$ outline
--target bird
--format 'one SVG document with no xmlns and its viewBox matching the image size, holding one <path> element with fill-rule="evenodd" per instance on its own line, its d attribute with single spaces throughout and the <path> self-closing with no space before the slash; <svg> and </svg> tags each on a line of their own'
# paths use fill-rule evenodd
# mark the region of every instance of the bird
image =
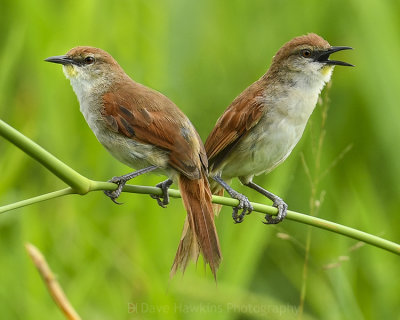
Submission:
<svg viewBox="0 0 400 320">
<path fill-rule="evenodd" d="M 261 78 L 252 84 L 236 97 L 223 113 L 210 133 L 205 143 L 205 147 L 209 163 L 209 172 L 212 194 L 223 195 L 225 189 L 231 197 L 239 200 L 239 204 L 233 209 L 232 217 L 235 223 L 239 223 L 243 221 L 245 215 L 251 213 L 253 208 L 247 197 L 233 189 L 229 184 L 232 179 L 238 177 L 242 184 L 262 194 L 273 202 L 273 206 L 278 209 L 275 217 L 266 213 L 264 224 L 276 224 L 282 221 L 287 215 L 287 204 L 278 196 L 272 193 L 253 182 L 254 176 L 271 172 L 288 157 L 302 136 L 308 120 L 316 105 L 320 92 L 330 79 L 335 66 L 354 66 L 348 63 L 329 59 L 330 55 L 339 51 L 353 48 L 345 46 L 332 46 L 320 36 L 314 33 L 310 33 L 292 39 L 281 47 L 273 58 L 269 69 Z M 221 207 L 215 207 L 217 214 Z"/>
<path fill-rule="evenodd" d="M 184 243 L 180 241 L 171 271 L 171 277 L 179 268 L 184 272 L 191 258 L 197 259 L 201 252 L 215 279 L 216 273 L 222 257 L 217 231 L 215 226 L 211 192 L 207 176 L 208 162 L 203 143 L 191 122 L 177 106 L 164 95 L 131 79 L 113 57 L 103 49 L 87 46 L 78 46 L 68 51 L 65 55 L 48 57 L 45 61 L 62 65 L 65 76 L 69 79 L 80 105 L 80 110 L 89 126 L 101 144 L 119 161 L 136 170 L 128 174 L 111 178 L 110 182 L 117 184 L 117 190 L 104 192 L 115 203 L 127 181 L 144 173 L 151 172 L 166 175 L 168 179 L 158 184 L 162 191 L 162 196 L 152 196 L 163 208 L 169 203 L 168 189 L 174 181 L 178 184 L 187 214 L 187 223 L 183 231 L 184 236 L 190 229 L 190 237 L 186 237 Z"/>
</svg>

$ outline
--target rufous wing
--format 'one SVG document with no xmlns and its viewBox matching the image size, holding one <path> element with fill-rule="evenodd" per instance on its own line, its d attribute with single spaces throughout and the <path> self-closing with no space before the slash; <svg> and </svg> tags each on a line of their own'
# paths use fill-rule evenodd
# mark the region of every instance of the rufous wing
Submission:
<svg viewBox="0 0 400 320">
<path fill-rule="evenodd" d="M 160 93 L 137 83 L 133 82 L 128 82 L 124 85 L 119 85 L 117 90 L 113 89 L 103 96 L 103 106 L 102 115 L 112 130 L 137 141 L 153 145 L 165 150 L 169 152 L 169 164 L 179 172 L 192 179 L 198 179 L 201 175 L 201 167 L 207 167 L 207 163 L 204 148 L 198 135 L 193 126 L 187 118 L 172 101 Z"/>
<path fill-rule="evenodd" d="M 218 120 L 215 126 L 206 140 L 205 147 L 208 158 L 210 168 L 216 168 L 248 132 L 252 128 L 257 124 L 264 113 L 264 109 L 261 96 L 260 98 L 262 90 L 258 81 L 244 91 L 235 99 Z"/>
</svg>

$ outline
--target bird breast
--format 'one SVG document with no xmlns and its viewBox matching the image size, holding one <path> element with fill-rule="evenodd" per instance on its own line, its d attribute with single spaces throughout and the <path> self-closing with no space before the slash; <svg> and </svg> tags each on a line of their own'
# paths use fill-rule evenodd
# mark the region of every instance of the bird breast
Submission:
<svg viewBox="0 0 400 320">
<path fill-rule="evenodd" d="M 300 139 L 303 133 L 308 120 L 317 102 L 318 96 L 322 87 L 307 88 L 307 91 L 300 87 L 293 86 L 293 87 L 282 90 L 277 94 L 267 94 L 262 98 L 265 105 L 265 112 L 257 125 L 250 130 L 237 146 L 234 152 L 228 157 L 222 172 L 222 176 L 228 179 L 236 176 L 252 178 L 252 176 L 270 172 L 287 158 Z"/>
</svg>

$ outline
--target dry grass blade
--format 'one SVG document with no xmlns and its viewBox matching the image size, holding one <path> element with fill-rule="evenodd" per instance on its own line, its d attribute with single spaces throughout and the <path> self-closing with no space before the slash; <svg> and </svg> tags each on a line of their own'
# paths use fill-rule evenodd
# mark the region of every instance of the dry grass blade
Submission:
<svg viewBox="0 0 400 320">
<path fill-rule="evenodd" d="M 72 320 L 81 320 L 81 317 L 77 313 L 68 300 L 50 268 L 41 252 L 37 248 L 28 242 L 25 246 L 28 253 L 39 272 L 50 294 L 57 305 L 61 310 L 67 319 Z"/>
</svg>

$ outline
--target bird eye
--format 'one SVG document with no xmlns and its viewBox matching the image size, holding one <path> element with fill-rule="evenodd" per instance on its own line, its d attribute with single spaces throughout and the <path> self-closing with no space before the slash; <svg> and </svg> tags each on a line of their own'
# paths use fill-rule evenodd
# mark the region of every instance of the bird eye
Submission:
<svg viewBox="0 0 400 320">
<path fill-rule="evenodd" d="M 93 64 L 95 62 L 95 58 L 91 56 L 89 56 L 84 59 L 84 63 L 87 65 Z"/>
<path fill-rule="evenodd" d="M 301 55 L 305 58 L 307 58 L 311 57 L 312 53 L 311 54 L 311 50 L 307 49 L 305 49 L 301 51 Z"/>
</svg>

